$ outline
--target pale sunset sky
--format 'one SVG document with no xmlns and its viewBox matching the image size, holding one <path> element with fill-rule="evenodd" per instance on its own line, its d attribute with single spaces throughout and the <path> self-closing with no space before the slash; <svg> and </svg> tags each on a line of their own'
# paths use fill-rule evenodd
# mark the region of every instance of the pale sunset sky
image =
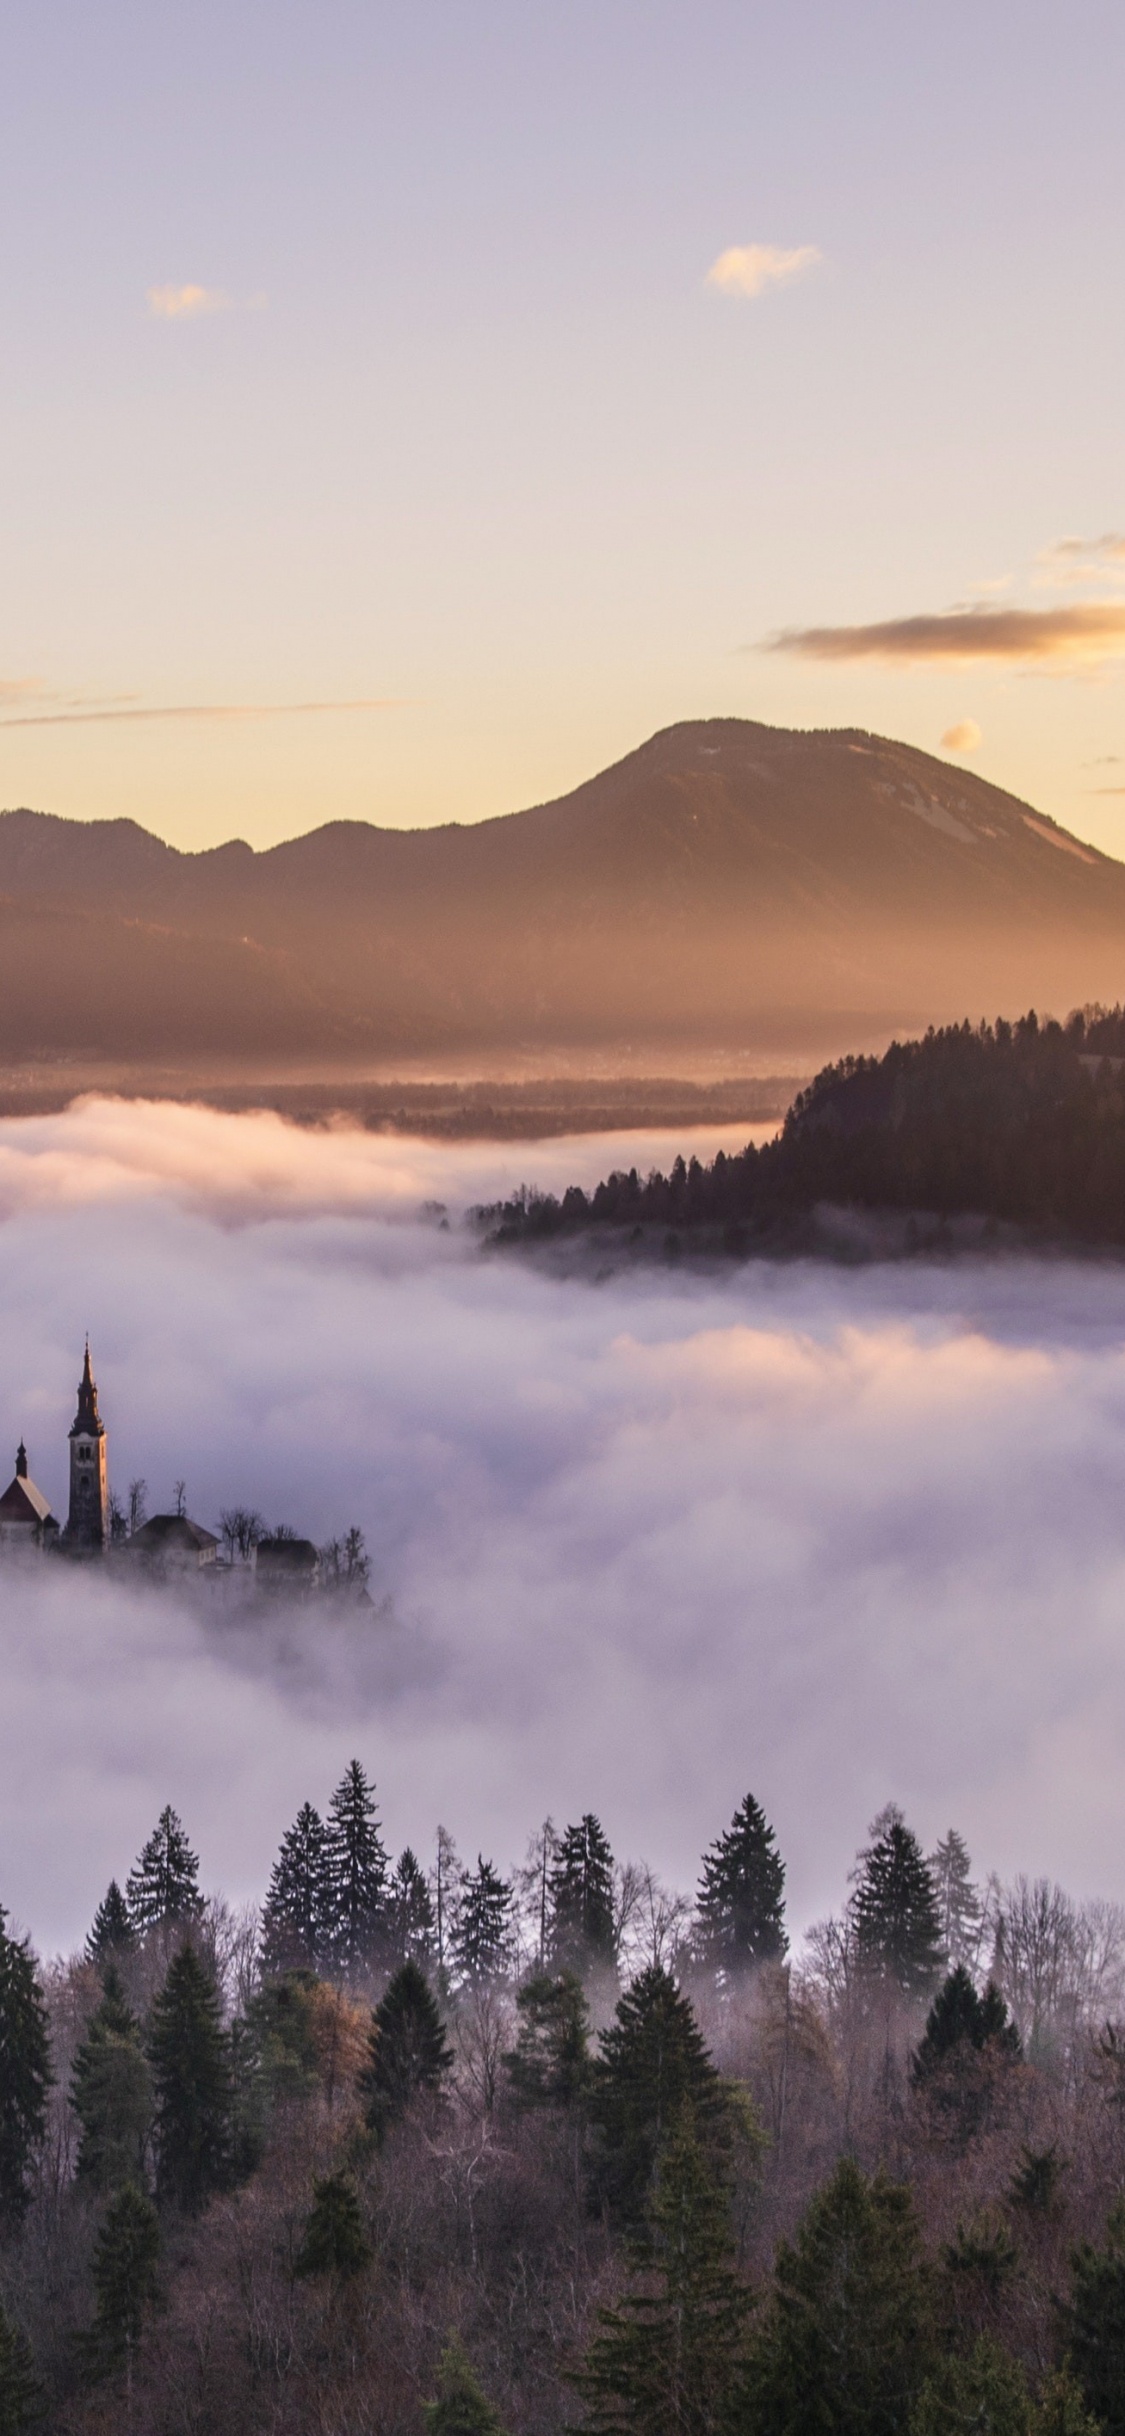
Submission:
<svg viewBox="0 0 1125 2436">
<path fill-rule="evenodd" d="M 690 0 L 194 0 L 41 0 L 7 15 L 0 106 L 3 319 L 0 802 L 90 819 L 126 814 L 183 847 L 243 835 L 259 846 L 339 816 L 402 826 L 477 819 L 560 793 L 673 720 L 735 714 L 793 726 L 865 726 L 947 754 L 1125 856 L 1125 15 L 1118 0 Z"/>
</svg>

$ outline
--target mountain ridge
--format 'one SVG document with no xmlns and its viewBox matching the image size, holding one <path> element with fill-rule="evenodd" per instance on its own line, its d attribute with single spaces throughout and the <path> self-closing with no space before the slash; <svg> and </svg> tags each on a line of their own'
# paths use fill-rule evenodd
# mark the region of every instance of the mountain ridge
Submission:
<svg viewBox="0 0 1125 2436">
<path fill-rule="evenodd" d="M 916 748 L 858 730 L 786 730 L 726 719 L 673 724 L 563 797 L 480 822 L 406 831 L 333 820 L 259 852 L 239 838 L 196 852 L 173 847 L 129 819 L 85 824 L 23 808 L 0 815 L 0 934 L 16 966 L 0 983 L 0 1048 L 17 1055 L 32 1042 L 70 1050 L 76 1032 L 103 1051 L 134 1055 L 147 1037 L 259 1054 L 263 1034 L 280 1052 L 372 1057 L 397 1047 L 431 1051 L 675 1041 L 736 1047 L 790 1012 L 794 1024 L 912 1023 L 1125 995 L 1125 867 L 1017 797 Z M 164 934 L 183 970 L 173 1010 L 140 949 L 141 934 Z M 19 934 L 54 925 L 56 940 L 36 987 L 27 982 Z M 83 991 L 68 987 L 66 938 L 82 931 Z M 193 1016 L 186 966 L 200 960 L 199 1007 Z M 102 982 L 93 934 L 101 924 Z"/>
</svg>

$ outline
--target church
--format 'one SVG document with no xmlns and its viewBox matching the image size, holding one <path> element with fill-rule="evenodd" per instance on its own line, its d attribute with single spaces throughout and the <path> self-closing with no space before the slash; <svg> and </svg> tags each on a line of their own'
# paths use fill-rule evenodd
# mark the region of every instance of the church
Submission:
<svg viewBox="0 0 1125 2436">
<path fill-rule="evenodd" d="M 20 1440 L 13 1479 L 0 1498 L 0 1552 L 51 1553 L 78 1560 L 111 1558 L 150 1579 L 199 1582 L 200 1588 L 232 1597 L 252 1589 L 256 1597 L 304 1598 L 324 1587 L 320 1552 L 312 1542 L 289 1531 L 255 1537 L 240 1549 L 239 1563 L 233 1539 L 224 1562 L 218 1536 L 182 1511 L 135 1519 L 132 1531 L 109 1489 L 107 1432 L 101 1416 L 87 1339 L 74 1419 L 69 1431 L 69 1501 L 66 1522 L 61 1525 L 30 1475 L 26 1445 Z M 365 1596 L 365 1572 L 354 1584 L 355 1594 Z"/>
<path fill-rule="evenodd" d="M 22 1441 L 17 1451 L 15 1476 L 0 1499 L 0 1547 L 46 1550 L 57 1547 L 75 1555 L 95 1555 L 103 1552 L 110 1542 L 110 1511 L 106 1431 L 98 1410 L 97 1392 L 87 1340 L 74 1421 L 69 1432 L 69 1508 L 65 1528 L 61 1528 L 45 1496 L 30 1478 L 26 1447 Z"/>
</svg>

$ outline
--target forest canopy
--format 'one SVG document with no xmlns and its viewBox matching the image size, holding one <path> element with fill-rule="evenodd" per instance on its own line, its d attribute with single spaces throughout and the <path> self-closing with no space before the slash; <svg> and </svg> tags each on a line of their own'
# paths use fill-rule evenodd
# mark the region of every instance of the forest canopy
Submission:
<svg viewBox="0 0 1125 2436">
<path fill-rule="evenodd" d="M 1034 1239 L 1125 1245 L 1125 1007 L 1077 1011 L 1063 1023 L 1029 1014 L 1017 1021 L 933 1029 L 920 1040 L 894 1043 L 882 1057 L 849 1057 L 825 1068 L 795 1100 L 776 1139 L 706 1164 L 678 1157 L 669 1173 L 614 1172 L 590 1193 L 575 1185 L 558 1197 L 525 1187 L 510 1200 L 473 1214 L 496 1244 L 533 1242 L 561 1235 L 613 1230 L 642 1249 L 673 1251 L 684 1241 L 737 1253 L 804 1244 L 813 1215 L 827 1206 L 942 1221 L 976 1218 Z"/>
</svg>

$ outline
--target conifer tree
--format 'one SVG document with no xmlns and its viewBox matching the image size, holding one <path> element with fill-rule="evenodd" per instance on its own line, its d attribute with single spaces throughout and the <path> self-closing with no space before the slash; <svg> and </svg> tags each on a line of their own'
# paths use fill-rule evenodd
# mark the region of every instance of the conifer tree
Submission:
<svg viewBox="0 0 1125 2436">
<path fill-rule="evenodd" d="M 650 2204 L 661 2149 L 686 2105 L 691 2109 L 698 2138 L 713 2152 L 729 2132 L 729 2112 L 722 2082 L 709 2057 L 690 2004 L 668 1972 L 656 1964 L 643 1972 L 618 2002 L 613 2024 L 600 2037 L 601 2054 L 592 2068 L 588 2104 L 597 2139 L 592 2169 L 593 2195 L 628 2223 L 639 2223 Z"/>
<path fill-rule="evenodd" d="M 411 1848 L 406 1847 L 397 1862 L 388 1885 L 386 1945 L 389 1958 L 397 1967 L 409 1959 L 424 1969 L 434 1960 L 436 1942 L 434 1908 L 426 1875 Z"/>
<path fill-rule="evenodd" d="M 502 2422 L 484 2394 L 461 2344 L 456 2337 L 451 2337 L 442 2354 L 438 2372 L 438 2395 L 434 2401 L 423 2406 L 428 2436 L 504 2436 Z"/>
<path fill-rule="evenodd" d="M 332 1958 L 346 1970 L 359 1968 L 373 1961 L 384 1933 L 387 1856 L 381 1837 L 373 1790 L 358 1760 L 351 1761 L 330 1803 L 326 1835 L 325 1871 L 327 1932 Z"/>
<path fill-rule="evenodd" d="M 1071 2297 L 1065 2316 L 1067 2339 L 1067 2363 L 1079 2386 L 1087 2409 L 1109 2436 L 1125 2436 L 1125 2203 L 1119 2203 L 1110 2216 L 1104 2248 L 1098 2249 L 1086 2241 L 1073 2253 Z"/>
<path fill-rule="evenodd" d="M 204 1907 L 198 1884 L 198 1857 L 191 1851 L 180 1818 L 170 1806 L 166 1806 L 127 1880 L 126 1897 L 133 1930 L 141 1933 L 156 1926 L 182 1924 L 199 1917 Z"/>
<path fill-rule="evenodd" d="M 793 2244 L 782 2242 L 776 2256 L 773 2293 L 751 2348 L 743 2405 L 735 2423 L 759 2436 L 804 2436 L 805 2430 L 830 2429 L 834 2436 L 902 2436 L 915 2400 L 934 2362 L 930 2292 L 909 2192 L 879 2177 L 869 2182 L 852 2159 L 845 2157 L 805 2212 Z"/>
<path fill-rule="evenodd" d="M 155 2091 L 155 2139 L 158 2194 L 188 2212 L 196 2212 L 228 2178 L 233 2090 L 229 2042 L 223 2032 L 218 1995 L 213 1981 L 188 1943 L 173 1959 L 163 1988 L 153 2007 L 149 2051 Z"/>
<path fill-rule="evenodd" d="M 21 2330 L 16 2326 L 0 2302 L 0 2436 L 25 2436 L 25 2432 L 42 2424 L 44 2418 L 42 2389 L 34 2372 L 30 2348 Z"/>
<path fill-rule="evenodd" d="M 962 1965 L 972 1973 L 979 1958 L 984 1918 L 984 1903 L 972 1879 L 970 1854 L 963 1838 L 952 1827 L 927 1859 L 937 1898 L 940 1943 L 951 1967 Z"/>
<path fill-rule="evenodd" d="M 753 1795 L 747 1794 L 726 1833 L 720 1835 L 704 1857 L 697 1902 L 701 1956 L 726 1979 L 759 1962 L 781 1959 L 787 1948 L 784 1907 L 785 1866 L 777 1849 L 775 1833 Z"/>
<path fill-rule="evenodd" d="M 0 2224 L 18 2222 L 28 2205 L 31 2167 L 44 2133 L 47 2095 L 51 2084 L 49 2029 L 35 1964 L 28 1941 L 11 1938 L 6 1931 L 6 1913 L 0 1907 Z"/>
<path fill-rule="evenodd" d="M 262 1965 L 268 1975 L 296 1968 L 317 1969 L 327 1953 L 330 1941 L 327 1842 L 325 1827 L 313 1805 L 305 1802 L 283 1839 L 271 1876 L 262 1915 Z"/>
<path fill-rule="evenodd" d="M 570 1971 L 582 1976 L 590 1970 L 613 1971 L 616 1959 L 612 1853 L 598 1818 L 586 1813 L 577 1825 L 568 1826 L 557 1845 L 554 1864 L 549 1873 L 548 1885 L 551 1913 L 549 1940 L 550 1959 L 556 1971 Z"/>
<path fill-rule="evenodd" d="M 97 2313 L 86 2344 L 92 2367 L 101 2374 L 124 2364 L 129 2382 L 147 2318 L 159 2298 L 158 2267 L 160 2248 L 159 2219 L 151 2200 L 137 2188 L 126 2183 L 111 2202 L 95 2241 L 92 2268 Z"/>
<path fill-rule="evenodd" d="M 86 1959 L 96 1967 L 120 1959 L 136 1942 L 127 1902 L 116 1880 L 112 1878 L 106 1894 L 98 1906 L 85 1945 Z"/>
<path fill-rule="evenodd" d="M 983 1996 L 979 1996 L 965 1967 L 959 1964 L 948 1974 L 936 1996 L 927 2017 L 924 2034 L 913 2061 L 912 2076 L 915 2086 L 924 2086 L 964 2064 L 969 2054 L 980 2054 L 989 2048 L 997 2059 L 1019 2060 L 1022 2050 L 1019 2033 L 1000 1991 L 990 1982 Z"/>
<path fill-rule="evenodd" d="M 392 1979 L 372 2018 L 369 2055 L 358 2081 L 369 2127 L 382 2139 L 392 2123 L 400 2119 L 423 2094 L 437 2092 L 455 2060 L 444 2033 L 440 2012 L 426 1978 L 416 1963 L 408 1960 Z"/>
<path fill-rule="evenodd" d="M 1032 2404 L 1023 2368 L 994 2340 L 982 2334 L 967 2354 L 948 2353 L 936 2363 L 914 2403 L 909 2422 L 909 2436 L 1032 2436 Z"/>
<path fill-rule="evenodd" d="M 141 2042 L 139 2025 L 127 2004 L 117 1973 L 111 1964 L 105 1969 L 102 2000 L 90 2021 L 74 2063 L 69 2097 L 81 2127 L 76 2176 L 94 2190 L 107 2191 L 128 2183 L 143 2187 L 146 2149 L 154 2111 L 151 2076 Z"/>
<path fill-rule="evenodd" d="M 349 2280 L 369 2264 L 374 2252 L 366 2234 L 358 2195 L 354 2182 L 346 2172 L 339 2171 L 315 2181 L 312 2206 L 294 2265 L 295 2275 L 303 2277 L 330 2275 L 342 2280 Z"/>
<path fill-rule="evenodd" d="M 524 1984 L 517 1997 L 518 2030 L 516 2048 L 504 2058 L 517 2099 L 525 2106 L 572 2106 L 584 2094 L 590 2075 L 589 2034 L 589 2011 L 581 1981 L 571 1972 L 554 1977 L 542 1975 Z"/>
<path fill-rule="evenodd" d="M 933 1880 L 914 1834 L 906 1827 L 901 1813 L 893 1804 L 873 1823 L 871 1844 L 861 1855 L 858 1879 L 850 1907 L 858 1954 L 865 1965 L 910 2000 L 931 1994 L 942 1966 L 940 1927 Z"/>
<path fill-rule="evenodd" d="M 477 1870 L 461 1872 L 459 1909 L 449 1943 L 456 1976 L 466 1985 L 477 1987 L 503 1974 L 510 1962 L 512 1935 L 511 1915 L 513 1898 L 511 1888 L 490 1863 L 478 1855 Z"/>
<path fill-rule="evenodd" d="M 752 2297 L 731 2269 L 730 2203 L 698 2143 L 688 2107 L 675 2127 L 660 2160 L 649 2235 L 628 2245 L 627 2256 L 639 2283 L 616 2308 L 599 2311 L 599 2326 L 584 2367 L 573 2380 L 585 2401 L 588 2436 L 682 2436 L 721 2429 L 726 2423 L 743 2357 Z"/>
</svg>

